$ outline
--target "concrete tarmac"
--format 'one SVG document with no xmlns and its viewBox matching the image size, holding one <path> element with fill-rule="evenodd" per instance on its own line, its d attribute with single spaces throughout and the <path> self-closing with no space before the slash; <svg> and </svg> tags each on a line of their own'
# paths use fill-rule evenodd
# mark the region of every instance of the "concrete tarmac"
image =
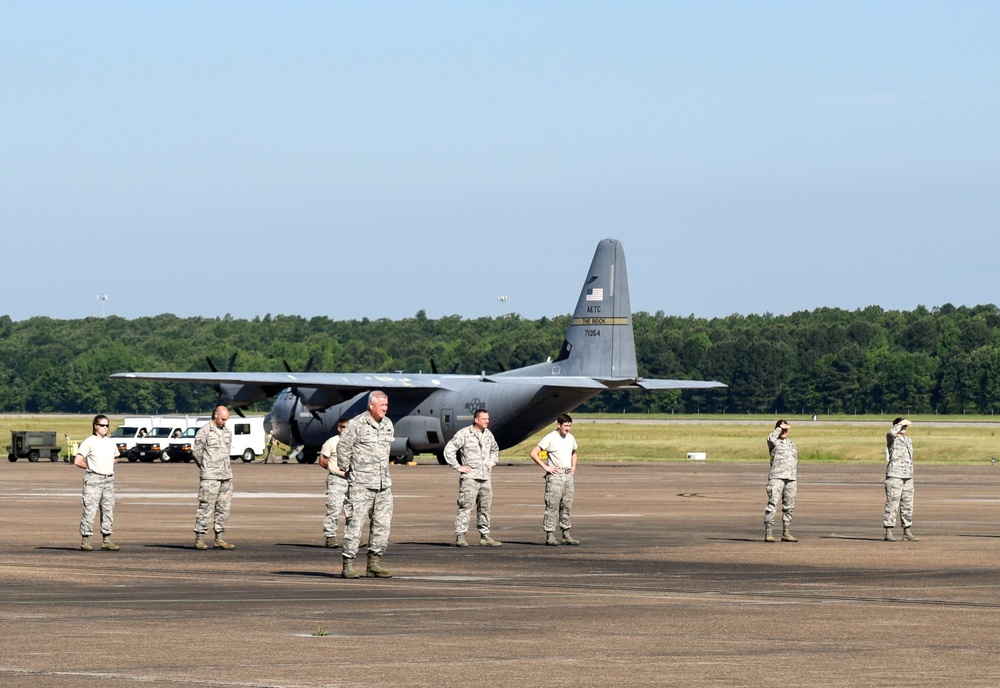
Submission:
<svg viewBox="0 0 1000 688">
<path fill-rule="evenodd" d="M 505 544 L 491 548 L 453 546 L 457 473 L 427 461 L 417 466 L 393 466 L 395 513 L 389 550 L 382 562 L 396 574 L 391 580 L 341 580 L 341 552 L 322 547 L 324 471 L 315 465 L 235 464 L 235 498 L 227 537 L 238 549 L 197 551 L 192 548 L 198 470 L 191 464 L 118 464 L 115 538 L 121 552 L 78 551 L 82 472 L 66 463 L 5 463 L 0 466 L 0 629 L 0 686 L 87 688 L 153 685 L 192 687 L 434 686 L 765 686 L 996 686 L 999 682 L 1000 581 L 998 577 L 1000 466 L 917 466 L 914 542 L 882 542 L 883 466 L 802 464 L 793 531 L 800 543 L 762 542 L 767 465 L 698 462 L 634 465 L 580 463 L 573 531 L 581 547 L 542 545 L 542 473 L 530 462 L 496 467 L 492 535 Z"/>
</svg>

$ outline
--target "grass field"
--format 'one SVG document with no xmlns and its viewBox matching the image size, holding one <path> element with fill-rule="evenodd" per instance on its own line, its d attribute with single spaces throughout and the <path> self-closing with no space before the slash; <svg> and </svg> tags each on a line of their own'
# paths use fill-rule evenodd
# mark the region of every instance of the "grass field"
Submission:
<svg viewBox="0 0 1000 688">
<path fill-rule="evenodd" d="M 684 461 L 688 452 L 705 452 L 709 461 L 744 462 L 768 460 L 765 439 L 774 422 L 773 417 L 739 415 L 717 416 L 603 416 L 578 414 L 572 431 L 579 442 L 581 461 Z M 791 437 L 797 444 L 800 461 L 878 463 L 884 460 L 885 435 L 892 418 L 887 416 L 831 416 L 815 422 L 803 417 L 787 416 L 792 426 Z M 911 434 L 917 463 L 970 464 L 990 461 L 991 457 L 1000 457 L 1000 424 L 993 416 L 915 416 Z M 11 430 L 55 430 L 61 444 L 66 447 L 66 436 L 78 442 L 90 434 L 91 415 L 0 415 L 0 437 L 7 446 Z M 547 430 L 504 452 L 500 457 L 505 461 L 528 460 L 528 452 Z M 661 424 L 636 422 L 646 420 L 670 420 L 675 422 Z M 111 416 L 112 429 L 121 422 L 122 416 Z M 600 424 L 586 421 L 600 418 Z"/>
</svg>

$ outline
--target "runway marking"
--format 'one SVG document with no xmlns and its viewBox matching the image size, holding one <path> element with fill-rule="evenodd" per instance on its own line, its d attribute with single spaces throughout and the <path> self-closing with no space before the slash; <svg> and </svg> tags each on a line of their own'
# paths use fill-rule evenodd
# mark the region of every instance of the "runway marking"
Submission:
<svg viewBox="0 0 1000 688">
<path fill-rule="evenodd" d="M 475 576 L 446 575 L 444 576 L 420 576 L 406 577 L 405 580 L 420 580 L 444 582 L 485 582 L 499 580 L 503 580 L 497 577 Z"/>
<path fill-rule="evenodd" d="M 216 680 L 192 678 L 180 678 L 157 674 L 138 675 L 122 673 L 84 671 L 61 671 L 29 670 L 12 667 L 0 667 L 0 674 L 17 676 L 56 677 L 79 677 L 108 680 L 117 682 L 163 684 L 218 686 L 230 686 L 236 688 L 287 688 L 294 685 L 308 686 L 313 684 L 266 683 Z"/>
<path fill-rule="evenodd" d="M 307 499 L 324 498 L 325 492 L 321 491 L 307 493 L 281 492 L 246 492 L 234 491 L 233 499 Z M 152 492 L 116 490 L 115 499 L 197 499 L 197 492 Z M 77 490 L 70 492 L 36 492 L 0 493 L 7 497 L 14 497 L 40 499 L 57 499 L 80 498 L 81 492 Z M 419 495 L 393 494 L 394 499 L 419 499 L 431 497 L 429 495 Z"/>
</svg>

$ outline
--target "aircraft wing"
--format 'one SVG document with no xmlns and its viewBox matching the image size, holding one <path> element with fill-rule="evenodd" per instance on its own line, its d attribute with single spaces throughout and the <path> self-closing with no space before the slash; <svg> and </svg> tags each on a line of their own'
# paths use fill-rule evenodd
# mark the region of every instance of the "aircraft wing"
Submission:
<svg viewBox="0 0 1000 688">
<path fill-rule="evenodd" d="M 287 387 L 301 387 L 357 391 L 377 389 L 455 389 L 448 381 L 467 377 L 473 379 L 478 376 L 444 376 L 423 374 L 405 375 L 362 373 L 343 373 L 235 372 L 127 372 L 110 375 L 114 379 L 145 380 L 150 381 L 200 383 L 214 385 L 249 385 L 268 390 L 273 394 Z"/>
<path fill-rule="evenodd" d="M 661 390 L 684 389 L 693 389 L 724 388 L 728 385 L 715 381 L 683 380 L 660 379 L 637 379 L 632 387 L 624 387 L 628 389 Z"/>
<path fill-rule="evenodd" d="M 482 381 L 500 384 L 509 384 L 532 385 L 540 387 L 560 387 L 567 388 L 605 390 L 609 389 L 607 385 L 590 377 L 576 376 L 488 376 L 480 378 Z"/>
<path fill-rule="evenodd" d="M 725 384 L 714 381 L 652 379 L 610 379 L 606 380 L 582 376 L 529 376 L 506 375 L 484 377 L 482 381 L 506 384 L 530 384 L 545 387 L 559 387 L 580 389 L 611 390 L 624 389 L 666 390 L 675 389 L 700 389 L 726 387 Z"/>
</svg>

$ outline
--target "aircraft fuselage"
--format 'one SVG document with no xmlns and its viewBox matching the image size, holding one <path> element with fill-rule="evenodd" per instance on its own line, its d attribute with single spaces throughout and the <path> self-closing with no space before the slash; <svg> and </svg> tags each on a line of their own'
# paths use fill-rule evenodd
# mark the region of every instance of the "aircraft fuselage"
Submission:
<svg viewBox="0 0 1000 688">
<path fill-rule="evenodd" d="M 408 453 L 432 453 L 440 456 L 445 445 L 459 429 L 471 424 L 474 410 L 482 407 L 489 411 L 495 436 L 502 450 L 516 445 L 547 425 L 559 414 L 572 410 L 597 393 L 592 390 L 572 390 L 530 385 L 500 385 L 472 376 L 441 376 L 449 388 L 430 392 L 413 390 L 387 390 L 389 401 L 388 417 L 393 421 L 397 440 L 392 449 L 392 456 L 402 456 Z M 307 456 L 313 454 L 335 431 L 337 420 L 341 417 L 353 418 L 367 409 L 368 392 L 363 392 L 343 402 L 319 411 L 309 410 L 290 387 L 278 394 L 267 422 L 276 439 L 291 446 L 305 445 Z"/>
</svg>

